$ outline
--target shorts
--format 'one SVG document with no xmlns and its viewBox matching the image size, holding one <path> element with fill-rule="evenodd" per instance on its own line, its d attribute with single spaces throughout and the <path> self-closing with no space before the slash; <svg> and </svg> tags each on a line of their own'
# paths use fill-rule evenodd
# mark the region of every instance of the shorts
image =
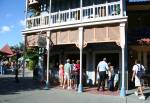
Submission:
<svg viewBox="0 0 150 103">
<path fill-rule="evenodd" d="M 75 79 L 75 74 L 71 74 L 71 75 L 70 79 L 73 80 Z"/>
<path fill-rule="evenodd" d="M 69 80 L 70 78 L 70 74 L 65 72 L 64 75 L 64 79 L 65 79 Z"/>
<path fill-rule="evenodd" d="M 142 79 L 135 78 L 135 86 L 138 87 L 142 86 L 144 82 L 144 80 Z"/>
</svg>

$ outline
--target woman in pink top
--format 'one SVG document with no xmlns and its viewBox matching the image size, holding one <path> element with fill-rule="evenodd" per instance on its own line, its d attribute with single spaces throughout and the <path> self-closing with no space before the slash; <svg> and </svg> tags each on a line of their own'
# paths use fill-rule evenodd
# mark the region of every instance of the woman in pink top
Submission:
<svg viewBox="0 0 150 103">
<path fill-rule="evenodd" d="M 59 78 L 60 86 L 63 86 L 64 78 L 64 68 L 63 64 L 60 64 L 59 67 Z"/>
</svg>

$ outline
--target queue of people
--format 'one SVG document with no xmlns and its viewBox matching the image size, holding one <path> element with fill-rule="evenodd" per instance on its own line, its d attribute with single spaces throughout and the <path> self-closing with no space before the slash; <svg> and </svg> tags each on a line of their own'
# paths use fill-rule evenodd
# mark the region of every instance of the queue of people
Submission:
<svg viewBox="0 0 150 103">
<path fill-rule="evenodd" d="M 67 59 L 65 64 L 64 65 L 62 64 L 59 65 L 59 78 L 60 86 L 62 86 L 64 90 L 65 89 L 67 88 L 68 89 L 73 89 L 77 90 L 79 82 L 79 74 L 80 70 L 79 72 L 80 68 L 80 61 L 78 60 L 77 59 L 76 64 L 74 60 L 73 59 L 71 63 L 70 59 Z"/>
<path fill-rule="evenodd" d="M 70 61 L 70 59 L 67 59 L 65 64 L 63 66 L 62 62 L 59 66 L 59 82 L 61 87 L 65 89 L 73 89 L 77 90 L 79 82 L 80 66 L 80 61 L 78 60 L 75 62 L 74 60 Z M 103 60 L 99 62 L 98 66 L 97 67 L 97 71 L 99 76 L 98 83 L 97 91 L 99 91 L 101 86 L 103 92 L 105 89 L 105 84 L 107 80 L 109 90 L 112 91 L 113 91 L 118 87 L 117 85 L 119 78 L 118 69 L 116 73 L 116 71 L 112 65 L 111 63 L 107 63 L 106 60 L 106 58 L 103 58 Z"/>
</svg>

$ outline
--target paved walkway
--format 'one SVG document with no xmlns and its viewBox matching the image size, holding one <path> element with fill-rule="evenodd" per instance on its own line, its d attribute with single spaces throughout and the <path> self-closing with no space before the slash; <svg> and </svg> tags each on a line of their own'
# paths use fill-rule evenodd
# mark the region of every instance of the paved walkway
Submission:
<svg viewBox="0 0 150 103">
<path fill-rule="evenodd" d="M 20 74 L 20 81 L 19 83 L 15 83 L 14 79 L 14 75 L 8 75 L 0 76 L 0 103 L 150 103 L 150 88 L 146 88 L 145 93 L 147 97 L 147 99 L 145 100 L 140 100 L 133 94 L 134 92 L 134 90 L 127 91 L 127 96 L 125 97 L 116 96 L 99 94 L 95 94 L 88 92 L 78 93 L 74 91 L 70 90 L 65 90 L 58 88 L 51 88 L 48 90 L 43 90 L 37 81 L 34 81 L 31 76 L 32 74 L 31 72 L 26 74 L 29 76 L 25 75 L 25 78 L 22 78 Z M 30 77 L 29 75 L 30 73 Z"/>
</svg>

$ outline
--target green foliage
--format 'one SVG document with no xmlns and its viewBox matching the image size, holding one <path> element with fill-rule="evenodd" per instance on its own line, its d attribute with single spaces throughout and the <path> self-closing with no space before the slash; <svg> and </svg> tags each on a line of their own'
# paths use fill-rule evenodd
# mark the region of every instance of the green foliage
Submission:
<svg viewBox="0 0 150 103">
<path fill-rule="evenodd" d="M 20 43 L 10 47 L 10 48 L 16 52 L 16 51 L 20 51 L 23 52 L 24 48 L 24 43 L 21 43 L 20 41 Z"/>
<path fill-rule="evenodd" d="M 116 10 L 117 15 L 121 14 L 120 13 L 120 6 L 118 4 Z"/>
<path fill-rule="evenodd" d="M 31 48 L 27 49 L 27 50 L 25 54 L 25 58 L 27 58 L 33 60 L 38 60 L 38 56 L 39 56 L 38 52 L 38 48 Z"/>
<path fill-rule="evenodd" d="M 30 60 L 28 66 L 29 70 L 33 70 L 35 68 L 36 64 L 36 62 L 32 60 Z"/>
<path fill-rule="evenodd" d="M 16 56 L 12 56 L 14 57 L 11 57 L 11 61 L 16 61 L 17 57 Z"/>
<path fill-rule="evenodd" d="M 37 64 L 38 63 L 38 59 L 39 55 L 38 52 L 38 48 L 36 47 L 32 48 L 28 48 L 25 54 L 25 58 L 27 59 L 31 59 L 29 61 L 28 68 L 31 70 L 33 70 Z"/>
</svg>

